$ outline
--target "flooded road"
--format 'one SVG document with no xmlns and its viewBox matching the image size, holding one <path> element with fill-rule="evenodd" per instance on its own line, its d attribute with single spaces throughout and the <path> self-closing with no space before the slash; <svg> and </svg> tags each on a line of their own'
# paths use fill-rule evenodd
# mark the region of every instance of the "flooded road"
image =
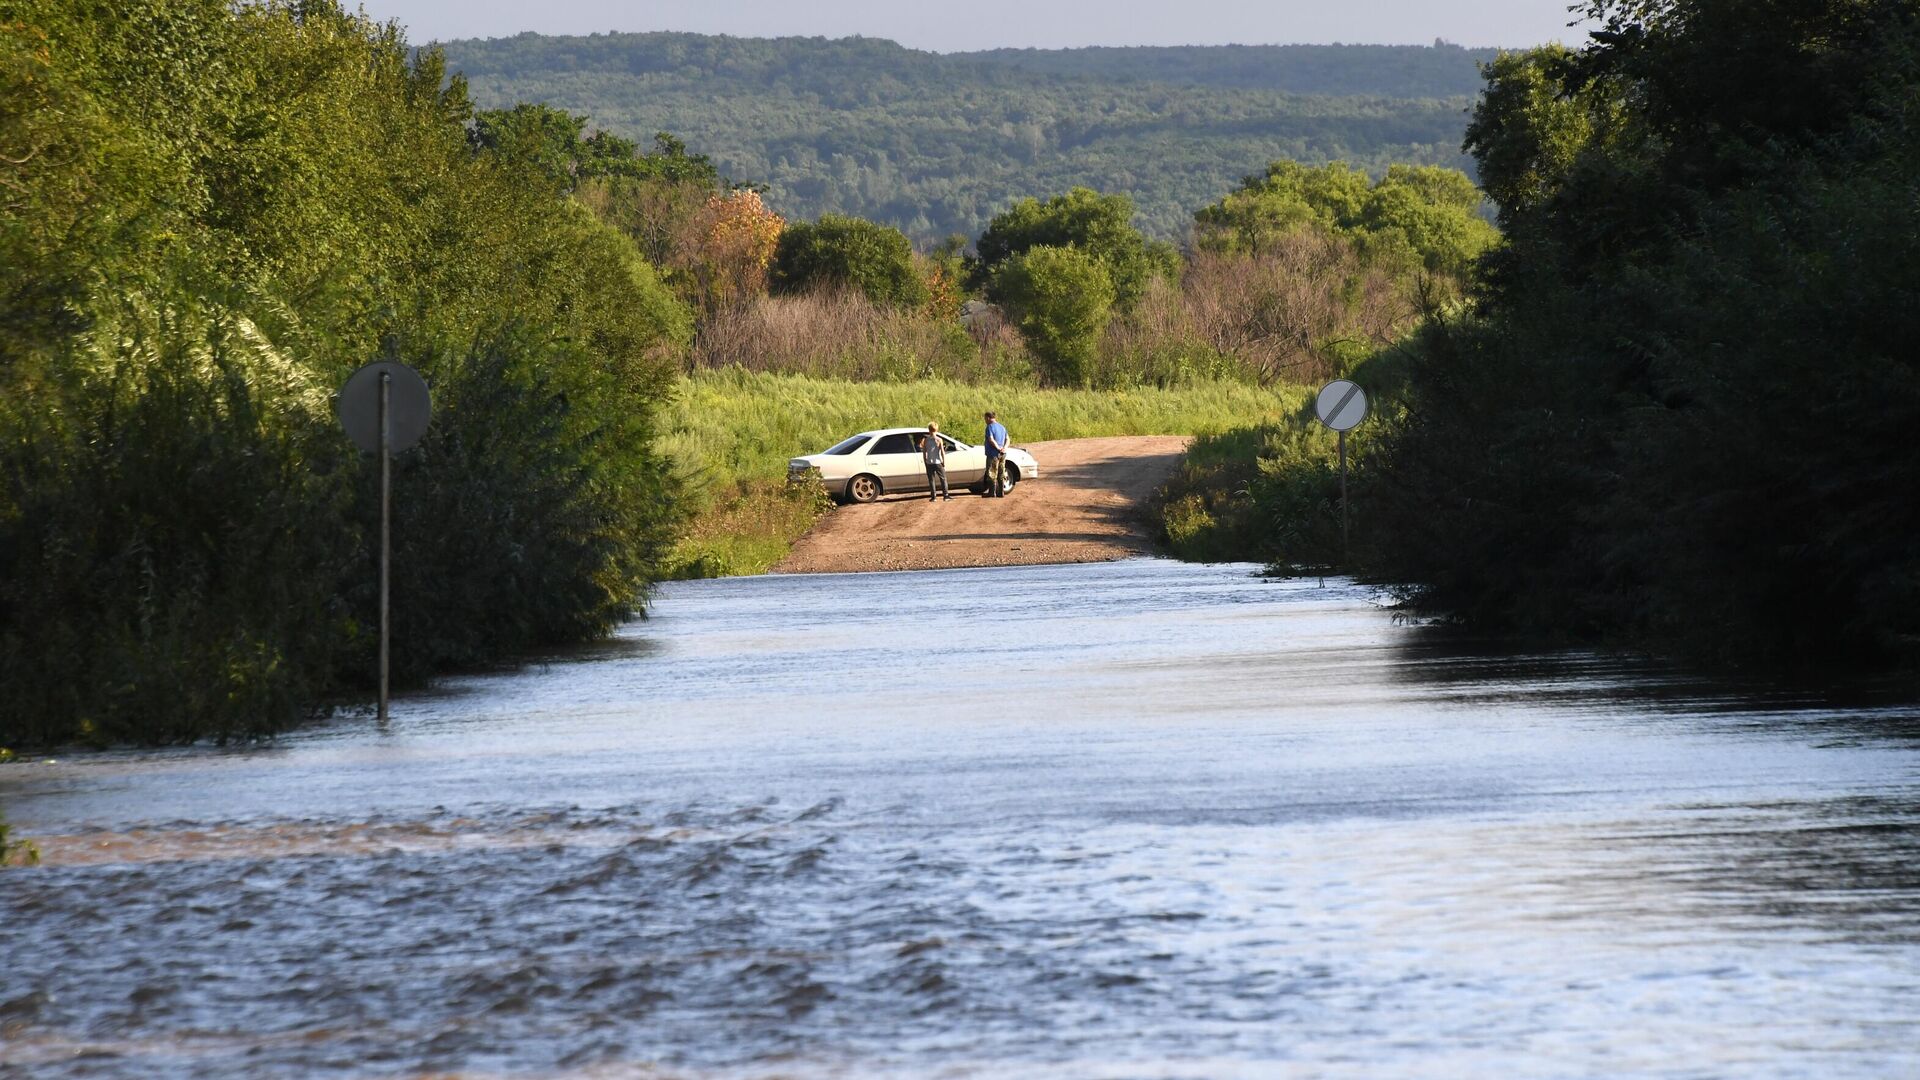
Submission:
<svg viewBox="0 0 1920 1080">
<path fill-rule="evenodd" d="M 1920 709 L 1735 691 L 1614 657 L 1480 654 L 1391 617 L 1343 582 L 1261 582 L 1247 567 L 1135 562 L 886 575 L 770 577 L 675 584 L 614 642 L 397 701 L 391 726 L 343 718 L 260 748 L 85 755 L 0 770 L 8 816 L 44 849 L 46 866 L 0 872 L 0 1074 L 58 1077 L 340 1076 L 1907 1077 L 1920 1074 Z"/>
</svg>

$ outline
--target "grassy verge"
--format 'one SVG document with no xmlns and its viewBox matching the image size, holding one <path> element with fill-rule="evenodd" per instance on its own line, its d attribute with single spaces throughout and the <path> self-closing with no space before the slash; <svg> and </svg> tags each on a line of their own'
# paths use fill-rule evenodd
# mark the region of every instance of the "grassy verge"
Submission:
<svg viewBox="0 0 1920 1080">
<path fill-rule="evenodd" d="M 30 841 L 14 839 L 4 814 L 4 809 L 0 807 L 0 867 L 17 864 L 22 865 L 33 865 L 38 863 L 40 855 L 36 846 Z M 0 765 L 10 764 L 14 759 L 13 751 L 0 746 Z"/>
<path fill-rule="evenodd" d="M 1289 407 L 1268 419 L 1197 438 L 1176 474 L 1153 499 L 1149 510 L 1160 526 L 1160 543 L 1174 557 L 1190 561 L 1253 561 L 1266 563 L 1274 574 L 1319 571 L 1343 566 L 1347 561 L 1341 538 L 1337 436 L 1315 419 L 1311 388 L 1299 387 L 1282 392 Z M 1360 480 L 1383 409 L 1390 409 L 1404 377 L 1404 356 L 1388 349 L 1356 366 L 1349 376 L 1371 392 L 1374 416 L 1349 436 L 1348 448 L 1355 527 L 1365 516 Z M 1355 548 L 1363 547 L 1364 536 L 1356 533 Z"/>
<path fill-rule="evenodd" d="M 1305 391 L 1293 387 L 1278 391 L 1236 382 L 1199 382 L 1171 389 L 1053 390 L 1024 385 L 973 385 L 937 380 L 897 383 L 861 382 L 735 370 L 703 371 L 687 377 L 668 416 L 662 446 L 680 464 L 695 502 L 695 515 L 672 560 L 677 577 L 759 573 L 774 564 L 829 506 L 809 493 L 785 490 L 786 461 L 795 454 L 815 452 L 859 430 L 933 422 L 969 441 L 977 440 L 981 411 L 994 408 L 1011 429 L 1016 443 L 1093 436 L 1172 434 L 1209 435 L 1280 419 L 1298 406 Z"/>
</svg>

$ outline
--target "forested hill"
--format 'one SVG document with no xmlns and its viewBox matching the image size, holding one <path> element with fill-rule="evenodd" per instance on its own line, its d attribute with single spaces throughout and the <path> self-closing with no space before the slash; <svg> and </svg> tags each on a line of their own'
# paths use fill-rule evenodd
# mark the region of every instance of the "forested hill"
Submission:
<svg viewBox="0 0 1920 1080">
<path fill-rule="evenodd" d="M 485 109 L 533 100 L 590 116 L 594 125 L 642 141 L 661 130 L 673 132 L 738 180 L 766 183 L 772 207 L 792 218 L 844 212 L 896 225 L 924 244 L 955 232 L 977 235 L 990 217 L 1019 197 L 1052 195 L 1081 184 L 1134 197 L 1141 228 L 1167 240 L 1184 238 L 1193 212 L 1272 160 L 1347 161 L 1376 172 L 1397 161 L 1468 167 L 1459 149 L 1479 63 L 1492 53 L 1452 47 L 1321 46 L 1036 50 L 940 55 L 870 38 L 753 39 L 672 33 L 462 40 L 444 44 L 449 68 L 466 74 L 475 102 Z"/>
<path fill-rule="evenodd" d="M 1482 84 L 1477 66 L 1496 57 L 1497 49 L 1469 49 L 1437 41 L 1434 46 L 1346 45 L 1269 45 L 1097 47 L 1070 49 L 1002 49 L 954 55 L 956 59 L 968 59 L 1042 73 L 1231 88 L 1264 89 L 1307 95 L 1419 98 L 1469 97 L 1478 93 Z"/>
</svg>

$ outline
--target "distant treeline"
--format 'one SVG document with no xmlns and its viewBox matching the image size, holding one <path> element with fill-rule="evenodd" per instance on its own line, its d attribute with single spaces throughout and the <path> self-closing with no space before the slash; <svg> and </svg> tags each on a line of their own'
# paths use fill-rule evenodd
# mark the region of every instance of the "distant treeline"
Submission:
<svg viewBox="0 0 1920 1080">
<path fill-rule="evenodd" d="M 1438 41 L 1432 46 L 1370 45 L 1351 44 L 1094 47 L 1063 49 L 999 49 L 950 55 L 957 62 L 978 61 L 1047 74 L 1229 88 L 1274 90 L 1299 95 L 1435 98 L 1471 97 L 1482 89 L 1478 66 L 1492 61 L 1500 50 L 1489 48 L 1468 49 Z"/>
<path fill-rule="evenodd" d="M 1494 53 L 1455 47 L 1309 46 L 1095 49 L 938 55 L 871 38 L 750 39 L 669 33 L 461 40 L 444 45 L 449 69 L 463 73 L 476 103 L 485 108 L 532 100 L 588 116 L 592 124 L 633 139 L 669 130 L 710 156 L 726 175 L 765 184 L 768 204 L 790 219 L 845 213 L 895 225 L 922 247 L 956 233 L 972 236 L 1017 198 L 1081 186 L 1130 195 L 1148 236 L 1184 241 L 1195 209 L 1273 160 L 1345 161 L 1378 176 L 1394 163 L 1471 167 L 1459 147 L 1478 70 Z"/>
</svg>

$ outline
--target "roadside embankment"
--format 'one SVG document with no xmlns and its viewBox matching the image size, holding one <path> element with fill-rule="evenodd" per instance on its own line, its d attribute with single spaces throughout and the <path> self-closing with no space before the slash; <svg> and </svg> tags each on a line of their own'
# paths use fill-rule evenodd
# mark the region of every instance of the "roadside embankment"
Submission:
<svg viewBox="0 0 1920 1080">
<path fill-rule="evenodd" d="M 679 464 L 693 510 L 691 523 L 670 560 L 676 576 L 693 577 L 762 573 L 779 563 L 800 536 L 816 523 L 826 508 L 803 493 L 785 490 L 786 463 L 793 455 L 818 451 L 855 432 L 879 427 L 934 422 L 961 438 L 978 442 L 981 410 L 995 408 L 1010 425 L 1017 445 L 1032 447 L 1045 440 L 1074 440 L 1091 437 L 1204 435 L 1276 419 L 1298 406 L 1298 388 L 1265 388 L 1245 383 L 1196 381 L 1169 388 L 1142 387 L 1104 390 L 1045 389 L 1027 385 L 973 385 L 931 379 L 892 383 L 864 382 L 730 370 L 695 372 L 682 382 L 661 438 L 661 448 Z M 1043 458 L 1043 485 L 1053 483 L 1053 466 Z M 1023 499 L 1020 494 L 1000 502 L 1008 514 Z"/>
<path fill-rule="evenodd" d="M 1023 443 L 1040 464 L 1040 479 L 1021 483 L 1003 499 L 988 499 L 962 490 L 950 501 L 930 501 L 925 494 L 904 495 L 840 509 L 825 518 L 796 543 L 791 553 L 773 568 L 776 573 L 855 572 L 1108 561 L 1152 551 L 1152 531 L 1143 511 L 1146 498 L 1171 476 L 1190 440 L 1184 435 L 1085 438 Z"/>
</svg>

